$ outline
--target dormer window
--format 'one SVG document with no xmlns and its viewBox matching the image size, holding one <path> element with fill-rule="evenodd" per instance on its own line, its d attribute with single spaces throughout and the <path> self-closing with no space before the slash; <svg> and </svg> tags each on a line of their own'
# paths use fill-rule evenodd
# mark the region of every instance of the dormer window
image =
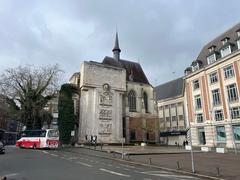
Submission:
<svg viewBox="0 0 240 180">
<path fill-rule="evenodd" d="M 231 49 L 230 45 L 227 46 L 221 49 L 221 57 L 224 57 L 230 54 L 231 54 Z"/>
<path fill-rule="evenodd" d="M 236 31 L 237 33 L 238 38 L 237 41 L 237 46 L 239 50 L 240 48 L 240 29 Z"/>
<path fill-rule="evenodd" d="M 225 45 L 228 41 L 230 38 L 226 37 L 227 38 L 222 39 L 222 44 Z"/>
<path fill-rule="evenodd" d="M 198 60 L 194 60 L 196 61 L 193 61 L 191 65 L 192 67 L 192 71 L 196 71 L 202 67 L 202 61 Z"/>
<path fill-rule="evenodd" d="M 208 48 L 209 52 L 213 52 L 214 51 L 216 46 L 214 45 Z"/>
<path fill-rule="evenodd" d="M 193 71 L 197 71 L 199 68 L 199 64 L 198 63 L 194 65 L 193 64 L 192 69 Z"/>
<path fill-rule="evenodd" d="M 215 53 L 213 54 L 208 56 L 207 58 L 208 64 L 211 64 L 215 62 L 216 60 L 216 54 Z"/>
<path fill-rule="evenodd" d="M 239 29 L 235 32 L 237 32 L 237 36 L 240 37 L 240 29 Z"/>
</svg>

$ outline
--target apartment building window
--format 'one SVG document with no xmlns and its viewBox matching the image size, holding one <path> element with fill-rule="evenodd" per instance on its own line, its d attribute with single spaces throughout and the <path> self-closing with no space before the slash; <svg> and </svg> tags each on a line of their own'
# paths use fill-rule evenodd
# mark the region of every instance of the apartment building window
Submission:
<svg viewBox="0 0 240 180">
<path fill-rule="evenodd" d="M 200 95 L 196 95 L 195 98 L 195 108 L 197 109 L 201 109 L 202 108 L 201 99 Z"/>
<path fill-rule="evenodd" d="M 206 143 L 205 131 L 204 128 L 198 128 L 198 134 L 199 140 L 199 144 L 205 145 Z"/>
<path fill-rule="evenodd" d="M 210 83 L 212 84 L 218 82 L 218 79 L 217 72 L 213 72 L 215 73 L 210 74 L 209 78 L 210 76 Z"/>
<path fill-rule="evenodd" d="M 194 82 L 193 80 L 193 88 L 194 90 L 199 89 L 200 85 L 199 84 L 199 80 L 195 80 Z"/>
<path fill-rule="evenodd" d="M 219 89 L 214 89 L 216 90 L 212 90 L 212 94 L 213 104 L 215 106 L 221 104 L 220 96 Z"/>
<path fill-rule="evenodd" d="M 177 116 L 172 116 L 172 121 L 177 121 Z"/>
<path fill-rule="evenodd" d="M 231 102 L 236 101 L 238 98 L 237 88 L 235 83 L 233 84 L 231 84 L 227 86 L 228 99 L 230 103 Z"/>
<path fill-rule="evenodd" d="M 224 141 L 222 142 L 226 141 L 226 136 L 225 127 L 223 126 L 218 126 L 217 128 L 216 126 L 217 140 L 218 141 L 222 141 L 220 142 Z"/>
<path fill-rule="evenodd" d="M 215 53 L 207 57 L 208 64 L 211 64 L 215 62 L 216 60 L 216 54 Z"/>
<path fill-rule="evenodd" d="M 233 126 L 234 137 L 236 141 L 240 141 L 240 125 L 237 125 Z"/>
<path fill-rule="evenodd" d="M 170 117 L 166 117 L 166 122 L 169 122 L 170 121 Z"/>
<path fill-rule="evenodd" d="M 192 71 L 197 71 L 199 68 L 199 64 L 195 64 L 197 65 L 192 66 Z"/>
<path fill-rule="evenodd" d="M 223 111 L 221 110 L 216 110 L 215 113 L 215 119 L 216 121 L 220 121 L 224 120 L 224 118 Z"/>
<path fill-rule="evenodd" d="M 196 113 L 196 117 L 197 123 L 203 123 L 203 114 L 202 113 L 198 113 L 197 115 Z"/>
<path fill-rule="evenodd" d="M 231 45 L 227 46 L 222 49 L 221 50 L 221 57 L 224 57 L 230 54 L 231 53 L 231 49 L 230 46 Z"/>
<path fill-rule="evenodd" d="M 183 120 L 183 115 L 179 115 L 179 119 L 180 121 Z"/>
<path fill-rule="evenodd" d="M 225 79 L 230 78 L 234 76 L 234 72 L 233 65 L 230 65 L 224 68 L 224 73 Z"/>
<path fill-rule="evenodd" d="M 231 118 L 234 119 L 239 119 L 240 117 L 240 107 L 234 107 L 232 108 L 231 109 Z"/>
</svg>

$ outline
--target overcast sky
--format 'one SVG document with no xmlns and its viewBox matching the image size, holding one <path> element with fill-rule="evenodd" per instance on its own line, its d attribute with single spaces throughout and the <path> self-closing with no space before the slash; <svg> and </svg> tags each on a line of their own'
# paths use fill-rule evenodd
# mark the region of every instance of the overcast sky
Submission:
<svg viewBox="0 0 240 180">
<path fill-rule="evenodd" d="M 150 82 L 154 85 L 158 85 L 183 75 L 184 69 L 188 66 L 195 60 L 203 45 L 240 21 L 240 15 L 239 10 L 240 4 L 239 0 L 145 0 L 123 0 L 121 1 L 109 0 L 39 0 L 0 0 L 0 74 L 6 68 L 29 64 L 39 65 L 52 64 L 58 63 L 65 72 L 65 82 L 75 72 L 80 71 L 80 64 L 83 60 L 88 61 L 92 60 L 101 62 L 105 56 L 112 56 L 112 50 L 114 42 L 115 33 L 117 24 L 122 58 L 133 61 L 140 62 Z"/>
</svg>

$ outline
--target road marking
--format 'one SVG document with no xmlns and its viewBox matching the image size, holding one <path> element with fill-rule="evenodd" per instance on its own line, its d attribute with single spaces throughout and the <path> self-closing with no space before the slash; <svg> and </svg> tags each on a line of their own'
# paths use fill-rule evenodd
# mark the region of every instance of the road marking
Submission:
<svg viewBox="0 0 240 180">
<path fill-rule="evenodd" d="M 6 176 L 7 177 L 13 177 L 19 175 L 16 173 L 13 173 L 5 175 L 2 177 Z"/>
<path fill-rule="evenodd" d="M 93 166 L 86 163 L 80 162 L 79 161 L 75 163 L 80 164 L 84 166 L 91 167 Z"/>
<path fill-rule="evenodd" d="M 144 169 L 137 167 L 124 164 L 118 164 L 124 167 L 135 169 L 142 170 Z"/>
<path fill-rule="evenodd" d="M 48 154 L 50 153 L 46 151 L 42 151 L 43 153 Z"/>
<path fill-rule="evenodd" d="M 77 157 L 72 157 L 68 158 L 68 160 L 76 160 L 80 158 Z"/>
<path fill-rule="evenodd" d="M 123 168 L 124 170 L 129 171 L 131 169 L 125 168 Z"/>
<path fill-rule="evenodd" d="M 110 165 L 109 163 L 108 166 L 112 167 L 111 163 Z"/>
<path fill-rule="evenodd" d="M 58 157 L 60 155 L 54 154 L 49 154 L 56 157 Z"/>
<path fill-rule="evenodd" d="M 100 170 L 99 168 L 99 170 L 112 174 L 125 177 L 130 177 L 130 175 L 120 173 L 113 171 L 101 168 Z"/>
<path fill-rule="evenodd" d="M 200 179 L 195 177 L 189 176 L 181 175 L 170 173 L 172 172 L 160 171 L 151 171 L 147 172 L 140 172 L 147 175 L 162 177 L 165 177 L 172 178 L 180 180 L 183 178 L 188 179 Z"/>
</svg>

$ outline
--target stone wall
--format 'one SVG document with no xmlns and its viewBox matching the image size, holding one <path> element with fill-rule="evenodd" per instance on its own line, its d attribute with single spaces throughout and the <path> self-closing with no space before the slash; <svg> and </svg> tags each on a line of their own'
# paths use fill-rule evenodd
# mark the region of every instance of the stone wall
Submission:
<svg viewBox="0 0 240 180">
<path fill-rule="evenodd" d="M 103 65 L 98 63 L 88 62 L 84 62 L 81 67 L 81 75 L 80 86 L 81 90 L 80 107 L 80 118 L 79 122 L 80 126 L 79 133 L 79 142 L 86 142 L 90 141 L 90 136 L 97 136 L 97 142 L 108 143 L 117 143 L 121 142 L 122 138 L 122 97 L 126 89 L 126 73 L 124 69 Z"/>
</svg>

